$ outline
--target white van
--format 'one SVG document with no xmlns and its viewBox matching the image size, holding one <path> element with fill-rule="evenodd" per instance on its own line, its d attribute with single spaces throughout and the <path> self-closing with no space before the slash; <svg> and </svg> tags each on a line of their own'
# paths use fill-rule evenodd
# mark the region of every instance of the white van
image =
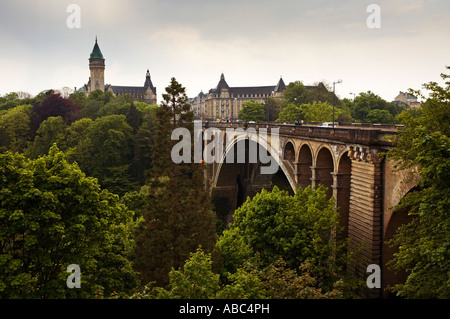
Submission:
<svg viewBox="0 0 450 319">
<path fill-rule="evenodd" d="M 319 124 L 319 127 L 328 127 L 332 128 L 333 126 L 333 122 L 323 122 L 323 124 L 322 122 L 320 126 Z M 334 126 L 335 126 L 336 128 L 337 124 L 336 122 Z"/>
</svg>

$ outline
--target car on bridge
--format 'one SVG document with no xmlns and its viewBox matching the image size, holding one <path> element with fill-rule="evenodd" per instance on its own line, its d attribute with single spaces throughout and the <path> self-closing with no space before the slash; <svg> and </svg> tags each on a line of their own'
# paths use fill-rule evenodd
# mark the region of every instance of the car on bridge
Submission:
<svg viewBox="0 0 450 319">
<path fill-rule="evenodd" d="M 319 127 L 325 127 L 329 128 L 327 127 L 332 128 L 333 126 L 333 122 L 324 122 L 320 124 Z M 335 123 L 334 126 L 337 126 L 337 123 Z"/>
</svg>

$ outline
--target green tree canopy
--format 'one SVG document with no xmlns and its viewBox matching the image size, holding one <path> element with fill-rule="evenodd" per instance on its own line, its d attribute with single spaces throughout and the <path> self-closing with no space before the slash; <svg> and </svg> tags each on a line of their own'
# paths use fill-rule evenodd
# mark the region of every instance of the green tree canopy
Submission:
<svg viewBox="0 0 450 319">
<path fill-rule="evenodd" d="M 373 109 L 367 114 L 366 121 L 368 123 L 378 123 L 389 124 L 393 124 L 395 123 L 395 119 L 393 115 L 387 110 Z"/>
<path fill-rule="evenodd" d="M 52 145 L 56 142 L 60 147 L 65 148 L 66 134 L 66 130 L 67 125 L 64 123 L 64 119 L 60 116 L 55 117 L 49 117 L 42 122 L 36 132 L 36 135 L 33 142 L 31 143 L 25 153 L 32 158 L 36 158 L 47 153 Z"/>
<path fill-rule="evenodd" d="M 404 108 L 396 105 L 381 98 L 381 97 L 370 91 L 360 93 L 354 100 L 352 107 L 354 108 L 354 113 L 352 109 L 352 113 L 357 121 L 366 122 L 368 121 L 367 117 L 372 110 L 385 110 L 387 111 L 394 117 L 400 113 Z M 380 115 L 379 111 L 375 114 L 373 112 L 369 120 L 372 120 L 376 118 L 375 115 L 380 117 L 379 119 L 385 119 L 385 116 Z M 387 120 L 391 120 L 390 116 Z"/>
<path fill-rule="evenodd" d="M 290 104 L 280 112 L 280 116 L 277 121 L 279 122 L 288 121 L 296 121 L 303 120 L 309 122 L 331 122 L 333 117 L 333 106 L 326 102 L 314 102 L 312 103 L 303 104 L 297 107 L 295 104 Z M 340 108 L 335 107 L 335 122 L 340 115 L 345 112 Z"/>
<path fill-rule="evenodd" d="M 69 164 L 63 154 L 53 145 L 48 154 L 35 160 L 30 160 L 21 155 L 8 152 L 0 155 L 0 199 L 1 203 L 0 212 L 0 296 L 4 298 L 59 298 L 70 297 L 93 298 L 99 288 L 107 297 L 115 291 L 125 293 L 136 287 L 137 283 L 135 274 L 131 267 L 130 254 L 134 242 L 131 236 L 132 226 L 132 212 L 128 211 L 124 205 L 119 203 L 119 197 L 106 190 L 102 190 L 94 178 L 86 177 L 75 164 Z M 81 269 L 81 289 L 68 289 L 66 285 L 67 274 L 66 269 L 69 264 L 78 264 Z"/>
<path fill-rule="evenodd" d="M 310 93 L 306 87 L 305 87 L 301 81 L 295 81 L 288 84 L 285 91 L 283 92 L 284 100 L 285 100 L 287 104 L 294 104 L 298 106 L 302 105 L 300 104 L 305 104 L 310 102 Z"/>
<path fill-rule="evenodd" d="M 302 110 L 303 110 L 304 116 L 305 121 L 312 122 L 331 122 L 333 118 L 333 106 L 326 102 L 314 102 L 311 104 L 305 104 L 301 106 Z M 335 121 L 337 121 L 339 115 L 343 113 L 342 109 L 335 107 Z"/>
<path fill-rule="evenodd" d="M 0 151 L 24 152 L 28 142 L 31 137 L 30 120 L 32 109 L 32 105 L 21 105 L 8 110 L 0 112 Z"/>
<path fill-rule="evenodd" d="M 80 166 L 87 174 L 98 178 L 101 185 L 107 188 L 115 193 L 122 194 L 135 188 L 129 171 L 132 154 L 132 129 L 126 121 L 125 115 L 110 115 L 98 118 L 87 128 L 85 138 L 81 140 L 77 148 L 73 153 Z"/>
<path fill-rule="evenodd" d="M 34 133 L 39 127 L 41 123 L 45 120 L 50 117 L 61 117 L 64 121 L 65 124 L 70 124 L 80 118 L 80 109 L 70 100 L 62 97 L 58 94 L 48 93 L 45 98 L 42 102 L 35 103 L 33 106 L 33 114 L 31 118 L 31 128 Z"/>
<path fill-rule="evenodd" d="M 317 279 L 309 274 L 310 266 L 307 262 L 301 266 L 298 272 L 287 267 L 285 262 L 281 259 L 262 269 L 249 262 L 234 273 L 227 276 L 227 283 L 220 283 L 220 276 L 213 271 L 213 263 L 210 255 L 199 249 L 185 262 L 183 267 L 178 270 L 172 269 L 169 274 L 170 282 L 167 289 L 147 286 L 143 292 L 135 294 L 132 298 L 146 299 L 150 298 L 161 299 L 209 299 L 213 298 L 228 299 L 334 299 L 343 297 L 342 287 L 342 281 L 337 281 L 332 290 L 324 293 L 317 285 Z"/>
<path fill-rule="evenodd" d="M 409 193 L 402 199 L 396 209 L 407 209 L 413 217 L 411 222 L 400 227 L 391 243 L 399 247 L 399 252 L 395 255 L 391 264 L 394 268 L 403 269 L 408 273 L 406 282 L 395 286 L 394 290 L 398 295 L 408 298 L 450 298 L 449 232 L 450 228 L 450 127 L 450 75 L 440 74 L 446 85 L 442 86 L 435 82 L 430 82 L 422 86 L 429 91 L 429 96 L 423 106 L 419 117 L 407 112 L 403 113 L 400 118 L 405 126 L 394 139 L 395 147 L 388 153 L 388 157 L 398 162 L 398 168 L 411 170 L 413 166 L 418 165 L 420 177 L 417 190 Z M 420 91 L 413 93 L 423 97 Z"/>
<path fill-rule="evenodd" d="M 344 241 L 333 235 L 338 226 L 338 213 L 333 199 L 327 200 L 325 189 L 321 186 L 315 190 L 310 187 L 303 189 L 299 188 L 295 195 L 291 196 L 285 191 L 281 191 L 275 186 L 272 192 L 263 190 L 252 199 L 248 199 L 234 214 L 234 221 L 218 240 L 217 247 L 224 259 L 224 266 L 227 271 L 233 273 L 244 264 L 244 262 L 256 254 L 260 257 L 262 266 L 267 266 L 277 261 L 280 257 L 284 259 L 288 267 L 295 269 L 308 260 L 312 265 L 311 274 L 320 280 L 321 284 L 328 289 L 332 289 L 332 285 L 338 280 L 336 274 L 344 274 L 343 270 L 347 261 L 343 250 L 345 245 Z"/>
<path fill-rule="evenodd" d="M 172 121 L 174 128 L 177 124 L 189 122 L 193 118 L 193 114 L 191 115 L 189 100 L 185 92 L 185 88 L 172 76 L 170 85 L 166 89 L 166 93 L 162 94 L 163 98 L 162 106 L 165 107 L 170 108 L 172 112 L 173 121 Z"/>
<path fill-rule="evenodd" d="M 283 99 L 276 98 L 272 97 L 269 97 L 265 99 L 264 104 L 264 111 L 266 115 L 266 119 L 270 121 L 276 121 L 279 117 L 281 111 L 285 108 L 286 104 L 285 100 Z"/>
<path fill-rule="evenodd" d="M 254 121 L 256 122 L 261 121 L 265 121 L 266 120 L 266 116 L 264 110 L 264 106 L 260 103 L 253 101 L 249 101 L 242 104 L 242 107 L 238 115 L 240 119 L 246 122 L 250 121 Z"/>
<path fill-rule="evenodd" d="M 298 121 L 305 119 L 304 118 L 304 117 L 302 109 L 294 104 L 288 104 L 280 113 L 278 119 L 275 121 L 279 122 Z"/>
</svg>

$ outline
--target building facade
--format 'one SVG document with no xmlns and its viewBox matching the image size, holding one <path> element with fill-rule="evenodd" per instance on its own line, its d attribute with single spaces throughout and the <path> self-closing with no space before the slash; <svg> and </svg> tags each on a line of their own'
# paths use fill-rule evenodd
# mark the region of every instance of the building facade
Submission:
<svg viewBox="0 0 450 319">
<path fill-rule="evenodd" d="M 406 92 L 407 93 L 400 91 L 399 93 L 394 100 L 393 103 L 397 104 L 401 104 L 405 105 L 408 109 L 411 108 L 420 108 L 421 106 L 421 104 L 416 97 Z"/>
<path fill-rule="evenodd" d="M 249 87 L 230 87 L 226 81 L 223 72 L 216 87 L 211 89 L 205 94 L 202 90 L 195 98 L 189 99 L 195 116 L 207 120 L 229 120 L 233 121 L 237 119 L 240 111 L 243 107 L 243 103 L 250 101 L 254 101 L 262 104 L 266 103 L 268 98 L 280 99 L 284 97 L 284 92 L 286 89 L 286 85 L 281 77 L 276 85 Z M 337 99 L 334 93 L 328 90 L 321 81 L 317 85 L 305 86 L 309 93 L 312 101 L 329 101 L 333 104 Z"/>
<path fill-rule="evenodd" d="M 252 87 L 230 87 L 226 81 L 223 72 L 216 87 L 209 90 L 207 94 L 201 92 L 194 98 L 190 102 L 195 115 L 203 119 L 212 120 L 234 120 L 238 119 L 238 115 L 243 103 L 250 101 L 265 103 L 265 100 L 270 97 L 277 98 L 283 97 L 283 91 L 287 88 L 282 78 L 278 81 L 277 85 Z"/>
<path fill-rule="evenodd" d="M 149 70 L 147 70 L 145 81 L 143 86 L 120 86 L 108 84 L 105 84 L 105 60 L 96 39 L 95 44 L 89 58 L 90 77 L 88 83 L 83 86 L 79 91 L 83 91 L 87 95 L 95 90 L 108 91 L 112 92 L 114 96 L 125 94 L 130 94 L 133 101 L 145 102 L 149 105 L 153 105 L 157 103 L 156 89 L 152 83 Z"/>
</svg>

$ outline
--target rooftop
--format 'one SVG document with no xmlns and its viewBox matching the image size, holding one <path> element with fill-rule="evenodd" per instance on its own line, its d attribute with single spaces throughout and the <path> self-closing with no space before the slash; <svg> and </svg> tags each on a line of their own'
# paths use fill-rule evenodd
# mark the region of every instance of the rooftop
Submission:
<svg viewBox="0 0 450 319">
<path fill-rule="evenodd" d="M 96 37 L 95 44 L 91 53 L 90 56 L 91 59 L 104 59 L 104 58 L 100 49 L 97 42 L 97 38 Z"/>
</svg>

